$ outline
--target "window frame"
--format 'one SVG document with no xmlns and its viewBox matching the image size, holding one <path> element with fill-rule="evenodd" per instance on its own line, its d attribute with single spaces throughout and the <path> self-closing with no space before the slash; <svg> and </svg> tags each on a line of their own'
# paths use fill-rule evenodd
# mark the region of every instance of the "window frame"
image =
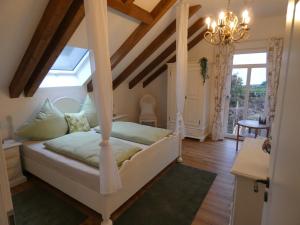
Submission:
<svg viewBox="0 0 300 225">
<path fill-rule="evenodd" d="M 243 117 L 246 118 L 248 111 L 249 103 L 250 89 L 251 73 L 253 68 L 266 68 L 266 82 L 267 80 L 267 68 L 268 62 L 267 60 L 268 56 L 268 52 L 266 48 L 263 48 L 259 49 L 250 49 L 236 50 L 233 55 L 239 54 L 243 54 L 262 53 L 266 53 L 266 63 L 262 64 L 242 64 L 234 65 L 232 61 L 230 76 L 230 78 L 231 78 L 233 70 L 235 69 L 239 69 L 243 68 L 247 69 L 247 79 L 246 83 L 245 104 L 243 112 Z M 230 97 L 231 83 L 231 79 L 228 79 L 228 97 L 226 103 L 225 110 L 225 123 L 224 125 L 225 137 L 232 138 L 236 138 L 236 134 L 231 134 L 227 132 L 228 121 L 229 111 L 229 104 L 231 96 Z M 267 93 L 265 97 L 264 111 L 266 111 L 267 103 Z M 268 82 L 267 85 L 268 87 Z"/>
<path fill-rule="evenodd" d="M 47 75 L 74 75 L 76 76 L 81 67 L 86 61 L 89 57 L 89 49 L 84 55 L 79 62 L 75 67 L 73 70 L 54 70 L 50 69 Z"/>
</svg>

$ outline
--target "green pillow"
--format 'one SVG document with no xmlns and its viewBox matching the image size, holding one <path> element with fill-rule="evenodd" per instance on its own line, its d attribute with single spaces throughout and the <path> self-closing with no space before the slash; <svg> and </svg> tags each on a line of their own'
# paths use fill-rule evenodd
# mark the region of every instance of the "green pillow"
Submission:
<svg viewBox="0 0 300 225">
<path fill-rule="evenodd" d="M 79 113 L 65 113 L 65 118 L 67 121 L 69 128 L 69 132 L 72 133 L 77 132 L 88 131 L 90 130 L 90 126 L 88 120 L 83 111 Z"/>
<path fill-rule="evenodd" d="M 98 126 L 97 112 L 93 101 L 89 95 L 87 95 L 81 109 L 81 112 L 85 112 L 84 113 L 88 120 L 90 127 L 93 127 L 91 128 Z"/>
<path fill-rule="evenodd" d="M 22 126 L 18 131 L 17 129 L 16 135 L 25 138 L 32 140 L 44 140 L 56 138 L 62 136 L 66 134 L 68 130 L 68 126 L 63 114 L 47 99 L 44 103 L 40 111 L 36 116 L 36 118 Z"/>
</svg>

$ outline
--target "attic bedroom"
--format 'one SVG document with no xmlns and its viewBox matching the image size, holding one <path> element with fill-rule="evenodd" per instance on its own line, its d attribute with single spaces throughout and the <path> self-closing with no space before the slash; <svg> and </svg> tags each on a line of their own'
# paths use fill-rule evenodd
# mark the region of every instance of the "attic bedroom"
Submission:
<svg viewBox="0 0 300 225">
<path fill-rule="evenodd" d="M 298 131 L 300 124 L 299 88 L 300 26 L 300 0 L 38 0 L 0 0 L 0 225 L 257 225 L 299 225 L 300 192 Z"/>
</svg>

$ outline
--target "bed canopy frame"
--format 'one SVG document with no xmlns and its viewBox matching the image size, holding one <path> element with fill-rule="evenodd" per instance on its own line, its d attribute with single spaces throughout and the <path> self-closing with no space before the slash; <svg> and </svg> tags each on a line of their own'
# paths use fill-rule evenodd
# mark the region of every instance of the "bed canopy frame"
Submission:
<svg viewBox="0 0 300 225">
<path fill-rule="evenodd" d="M 29 171 L 98 212 L 101 213 L 103 220 L 101 225 L 113 225 L 110 217 L 112 213 L 172 162 L 177 159 L 182 162 L 181 155 L 181 139 L 185 136 L 183 116 L 185 89 L 187 70 L 187 37 L 189 6 L 188 0 L 179 0 L 177 6 L 177 33 L 176 31 L 177 45 L 176 51 L 177 57 L 177 76 L 176 81 L 177 117 L 176 130 L 174 134 L 155 143 L 148 148 L 138 153 L 131 159 L 125 162 L 119 170 L 113 157 L 111 146 L 109 141 L 112 125 L 113 88 L 112 87 L 112 75 L 108 41 L 107 1 L 91 0 L 84 0 L 84 4 L 87 26 L 88 38 L 90 53 L 91 69 L 93 74 L 93 78 L 95 103 L 98 113 L 98 120 L 102 129 L 102 141 L 100 145 L 100 167 L 99 165 L 100 189 L 98 193 L 85 187 L 44 166 L 25 158 L 25 168 Z M 58 99 L 54 104 L 64 112 L 73 112 L 78 111 L 79 104 L 67 98 Z"/>
</svg>

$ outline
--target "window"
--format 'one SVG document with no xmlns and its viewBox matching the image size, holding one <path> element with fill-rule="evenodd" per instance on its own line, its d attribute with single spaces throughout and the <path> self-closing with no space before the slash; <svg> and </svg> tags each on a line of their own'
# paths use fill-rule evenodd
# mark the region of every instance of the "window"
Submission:
<svg viewBox="0 0 300 225">
<path fill-rule="evenodd" d="M 228 104 L 228 108 L 227 127 L 226 132 L 229 134 L 234 134 L 235 130 L 235 125 L 237 121 L 244 119 L 258 120 L 260 116 L 264 115 L 265 109 L 266 92 L 267 78 L 267 52 L 258 52 L 256 53 L 235 54 L 233 60 L 233 64 L 231 80 L 230 96 Z"/>
<path fill-rule="evenodd" d="M 41 84 L 39 88 L 59 87 L 82 86 L 87 80 L 91 75 L 90 63 L 89 58 L 89 53 L 88 49 L 80 48 L 67 45 L 63 50 L 53 65 L 45 78 Z"/>
<path fill-rule="evenodd" d="M 74 71 L 75 69 L 87 53 L 89 51 L 86 49 L 69 46 L 66 46 L 61 53 L 55 62 L 51 69 L 51 70 L 68 71 Z"/>
</svg>

